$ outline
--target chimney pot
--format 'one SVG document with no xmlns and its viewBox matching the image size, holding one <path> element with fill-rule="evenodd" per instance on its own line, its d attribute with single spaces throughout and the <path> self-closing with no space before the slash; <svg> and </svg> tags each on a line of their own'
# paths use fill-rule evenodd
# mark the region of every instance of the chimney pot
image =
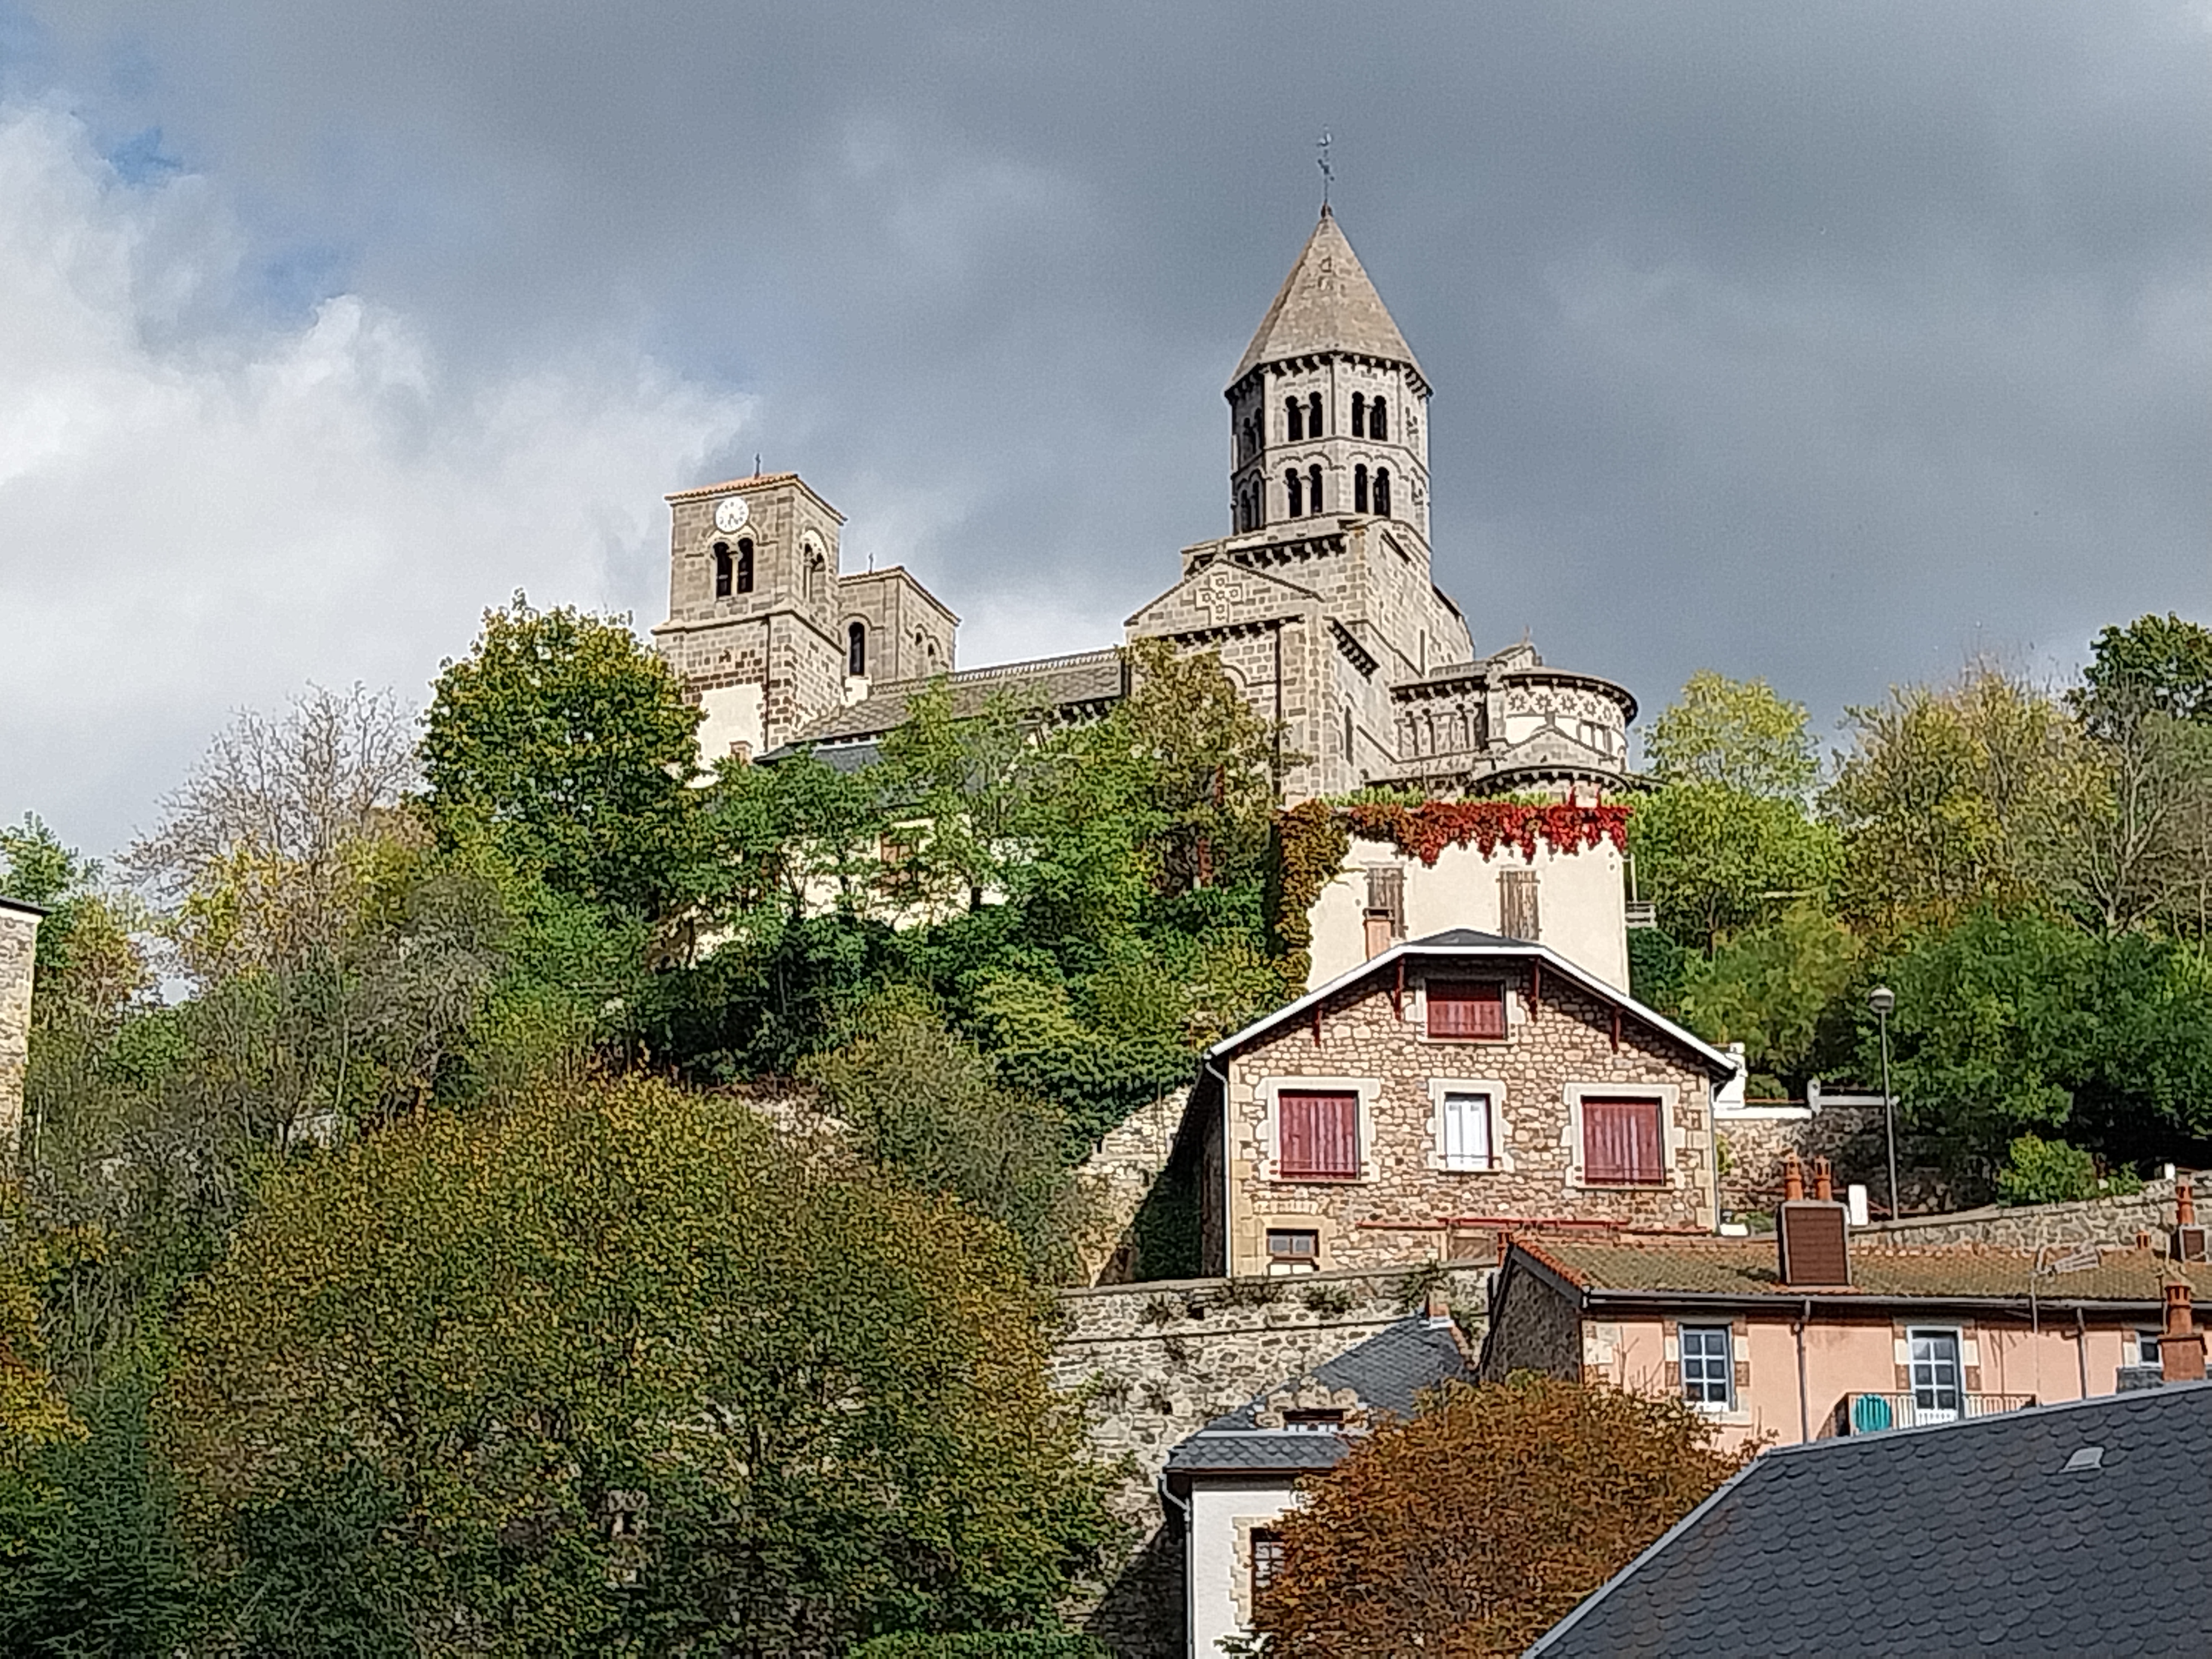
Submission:
<svg viewBox="0 0 2212 1659">
<path fill-rule="evenodd" d="M 2188 1227 L 2195 1222 L 2192 1185 L 2188 1179 L 2185 1178 L 2177 1182 L 2176 1193 L 2177 1225 Z"/>
<path fill-rule="evenodd" d="M 1371 961 L 1389 949 L 1392 943 L 1392 919 L 1389 910 L 1367 910 L 1364 915 L 1364 927 L 1365 957 Z"/>
<path fill-rule="evenodd" d="M 1785 1153 L 1783 1163 L 1784 1180 L 1784 1194 L 1785 1201 L 1793 1202 L 1802 1200 L 1805 1195 L 1802 1166 L 1798 1155 L 1794 1151 Z"/>
<path fill-rule="evenodd" d="M 1829 1161 L 1825 1156 L 1816 1156 L 1813 1163 L 1814 1185 L 1814 1197 L 1821 1201 L 1833 1201 L 1833 1190 L 1832 1171 Z"/>
</svg>

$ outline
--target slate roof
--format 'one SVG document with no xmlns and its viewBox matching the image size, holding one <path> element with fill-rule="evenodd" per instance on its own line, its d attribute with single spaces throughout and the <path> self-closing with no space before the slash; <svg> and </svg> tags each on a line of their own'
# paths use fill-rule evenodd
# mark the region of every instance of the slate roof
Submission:
<svg viewBox="0 0 2212 1659">
<path fill-rule="evenodd" d="M 1420 373 L 1418 362 L 1329 209 L 1324 207 L 1318 222 L 1245 350 L 1230 382 L 1232 386 L 1261 364 L 1324 352 L 1343 352 L 1402 363 Z"/>
<path fill-rule="evenodd" d="M 1839 1656 L 1937 1654 L 2144 1656 L 2212 1652 L 2212 1559 L 2204 1535 L 2201 1472 L 2212 1459 L 2212 1383 L 2178 1385 L 1927 1428 L 1770 1449 L 1528 1650 L 1531 1659 L 1661 1659 L 1729 1654 Z"/>
<path fill-rule="evenodd" d="M 1345 1437 L 1328 1431 L 1261 1430 L 1255 1419 L 1262 1401 L 1278 1389 L 1310 1381 L 1332 1391 L 1348 1389 L 1371 1411 L 1406 1419 L 1414 1415 L 1421 1393 L 1454 1379 L 1472 1380 L 1473 1369 L 1449 1322 L 1432 1325 L 1425 1316 L 1414 1316 L 1398 1322 L 1337 1357 L 1273 1386 L 1237 1410 L 1214 1419 L 1172 1449 L 1165 1467 L 1170 1474 L 1212 1471 L 1295 1473 L 1331 1468 L 1347 1449 Z"/>
<path fill-rule="evenodd" d="M 993 692 L 1017 688 L 1053 710 L 1114 702 L 1125 695 L 1124 665 L 1120 652 L 1111 649 L 963 670 L 946 676 L 957 716 L 980 713 Z M 923 678 L 873 685 L 868 696 L 854 704 L 830 711 L 799 732 L 792 742 L 825 744 L 880 737 L 904 722 L 910 700 L 933 683 Z"/>
<path fill-rule="evenodd" d="M 1854 1243 L 1850 1253 L 1852 1285 L 1815 1291 L 1821 1300 L 1856 1297 L 1968 1300 L 2027 1298 L 2032 1280 L 2039 1299 L 2052 1302 L 2160 1304 L 2166 1277 L 2186 1277 L 2192 1286 L 2192 1301 L 2212 1297 L 2212 1265 L 2179 1265 L 2150 1249 L 2103 1250 L 2093 1268 L 2037 1273 L 2035 1253 L 1966 1246 L 1908 1250 L 1868 1248 Z M 1642 1294 L 1802 1298 L 1807 1290 L 1780 1282 L 1776 1243 L 1771 1235 L 1760 1238 L 1667 1241 L 1589 1240 L 1547 1237 L 1515 1243 L 1575 1285 L 1601 1298 L 1626 1299 Z"/>
</svg>

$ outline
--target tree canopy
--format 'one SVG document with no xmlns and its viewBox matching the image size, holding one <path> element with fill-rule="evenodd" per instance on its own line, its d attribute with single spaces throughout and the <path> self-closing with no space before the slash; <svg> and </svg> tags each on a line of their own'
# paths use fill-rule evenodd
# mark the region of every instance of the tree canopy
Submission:
<svg viewBox="0 0 2212 1659">
<path fill-rule="evenodd" d="M 1716 1427 L 1681 1402 L 1525 1373 L 1498 1384 L 1449 1387 L 1415 1417 L 1354 1440 L 1348 1454 L 1329 1474 L 1309 1480 L 1306 1503 L 1281 1519 L 1282 1565 L 1256 1599 L 1253 1625 L 1271 1659 L 1396 1659 L 1410 1651 L 1464 1659 L 1516 1653 L 1688 1512 L 1743 1461 L 1715 1449 Z"/>
</svg>

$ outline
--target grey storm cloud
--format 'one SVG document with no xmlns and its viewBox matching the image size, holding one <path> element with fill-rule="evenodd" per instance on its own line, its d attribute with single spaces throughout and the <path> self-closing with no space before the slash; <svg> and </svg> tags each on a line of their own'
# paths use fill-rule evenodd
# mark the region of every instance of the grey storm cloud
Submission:
<svg viewBox="0 0 2212 1659">
<path fill-rule="evenodd" d="M 2051 670 L 2076 660 L 2096 627 L 2150 610 L 2212 610 L 2212 9 L 2199 3 L 1346 5 L 610 5 L 35 1 L 1 37 L 7 95 L 80 120 L 93 151 L 179 169 L 221 200 L 234 263 L 166 325 L 196 339 L 294 327 L 338 295 L 396 318 L 428 371 L 414 441 L 457 449 L 403 539 L 438 543 L 444 605 L 402 605 L 362 647 L 360 611 L 300 616 L 294 652 L 211 631 L 166 717 L 118 732 L 119 705 L 89 700 L 67 743 L 0 778 L 0 810 L 68 805 L 94 845 L 142 821 L 228 706 L 269 699 L 276 677 L 394 679 L 409 696 L 508 586 L 660 615 L 658 492 L 765 464 L 799 470 L 849 514 L 847 559 L 903 559 L 963 615 L 966 662 L 1101 643 L 1175 572 L 1174 550 L 1228 526 L 1223 381 L 1312 222 L 1316 136 L 1334 132 L 1338 214 L 1436 386 L 1431 424 L 1437 572 L 1487 649 L 1529 630 L 1551 659 L 1620 679 L 1655 709 L 1698 666 L 1765 676 L 1824 718 L 1985 649 Z M 556 409 L 638 407 L 617 445 L 591 415 L 546 419 L 544 440 L 635 455 L 604 479 L 636 497 L 541 522 L 501 491 L 558 490 L 565 458 L 498 448 L 470 496 L 466 410 L 559 363 L 580 392 Z"/>
</svg>

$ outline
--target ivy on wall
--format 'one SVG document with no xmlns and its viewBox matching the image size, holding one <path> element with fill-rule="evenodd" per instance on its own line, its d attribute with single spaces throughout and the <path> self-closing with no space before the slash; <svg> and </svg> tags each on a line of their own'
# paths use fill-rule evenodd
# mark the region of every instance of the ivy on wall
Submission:
<svg viewBox="0 0 2212 1659">
<path fill-rule="evenodd" d="M 1627 805 L 1495 800 L 1358 803 L 1340 805 L 1315 799 L 1276 814 L 1271 842 L 1266 898 L 1271 945 L 1285 982 L 1294 992 L 1303 988 L 1310 970 L 1310 908 L 1326 885 L 1341 869 L 1353 837 L 1382 842 L 1432 867 L 1447 847 L 1473 847 L 1486 859 L 1501 847 L 1513 848 L 1531 862 L 1540 844 L 1568 854 L 1608 842 L 1625 852 L 1630 810 Z"/>
</svg>

